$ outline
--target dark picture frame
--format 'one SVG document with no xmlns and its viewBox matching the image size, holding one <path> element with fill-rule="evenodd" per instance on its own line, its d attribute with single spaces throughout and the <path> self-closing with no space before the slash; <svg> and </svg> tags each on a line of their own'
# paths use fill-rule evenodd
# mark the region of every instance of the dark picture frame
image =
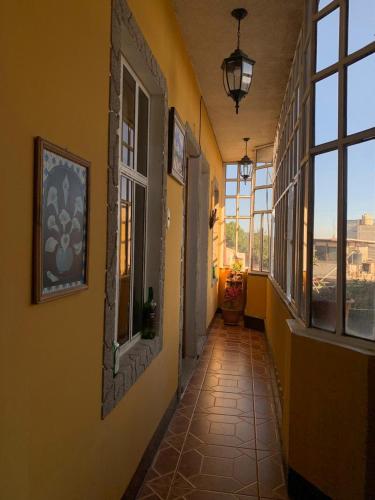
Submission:
<svg viewBox="0 0 375 500">
<path fill-rule="evenodd" d="M 186 128 L 182 121 L 175 108 L 171 107 L 169 112 L 168 157 L 168 173 L 178 182 L 183 185 L 185 184 L 185 174 L 186 166 L 185 168 Z"/>
<path fill-rule="evenodd" d="M 40 137 L 36 137 L 34 145 L 34 167 L 35 171 L 34 200 L 34 212 L 33 303 L 40 303 L 78 292 L 88 288 L 88 248 L 89 226 L 89 174 L 90 162 L 55 145 Z"/>
</svg>

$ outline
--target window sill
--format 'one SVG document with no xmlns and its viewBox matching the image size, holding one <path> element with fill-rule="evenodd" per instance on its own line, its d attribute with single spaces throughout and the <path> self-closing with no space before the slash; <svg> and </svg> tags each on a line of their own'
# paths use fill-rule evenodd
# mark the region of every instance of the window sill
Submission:
<svg viewBox="0 0 375 500">
<path fill-rule="evenodd" d="M 111 370 L 105 370 L 104 389 L 103 416 L 107 415 L 120 401 L 130 388 L 135 384 L 138 379 L 160 352 L 162 348 L 162 340 L 159 334 L 154 339 L 146 340 L 140 339 L 126 350 L 120 354 L 119 365 L 119 370 L 115 376 Z"/>
<path fill-rule="evenodd" d="M 251 270 L 247 271 L 248 276 L 249 275 L 256 276 L 268 277 L 269 276 L 269 272 L 257 271 L 252 271 Z"/>
<path fill-rule="evenodd" d="M 375 356 L 375 347 L 369 346 L 367 341 L 363 339 L 339 335 L 315 328 L 307 327 L 299 319 L 288 319 L 286 321 L 292 334 L 298 336 L 340 347 L 354 351 L 369 356 Z"/>
</svg>

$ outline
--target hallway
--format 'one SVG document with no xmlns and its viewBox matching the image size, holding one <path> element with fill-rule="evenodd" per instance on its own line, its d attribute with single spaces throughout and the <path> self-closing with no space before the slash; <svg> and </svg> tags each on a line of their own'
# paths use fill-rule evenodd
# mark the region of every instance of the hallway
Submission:
<svg viewBox="0 0 375 500">
<path fill-rule="evenodd" d="M 272 373 L 264 335 L 246 328 L 225 326 L 218 315 L 213 321 L 208 339 L 200 360 L 161 444 L 137 498 L 150 500 L 163 499 L 218 500 L 287 498 L 284 480 L 272 387 Z"/>
</svg>

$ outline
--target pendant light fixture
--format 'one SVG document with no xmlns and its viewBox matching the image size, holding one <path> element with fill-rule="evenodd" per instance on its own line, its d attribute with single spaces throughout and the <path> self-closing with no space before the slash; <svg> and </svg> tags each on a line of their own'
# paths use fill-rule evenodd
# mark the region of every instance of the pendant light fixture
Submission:
<svg viewBox="0 0 375 500">
<path fill-rule="evenodd" d="M 252 80 L 253 72 L 253 68 L 255 61 L 249 58 L 240 48 L 240 26 L 241 20 L 247 16 L 247 10 L 243 8 L 237 8 L 232 11 L 231 14 L 238 22 L 237 41 L 237 48 L 233 51 L 229 57 L 225 58 L 221 66 L 223 73 L 223 81 L 225 90 L 228 96 L 232 97 L 235 102 L 236 114 L 238 114 L 239 102 L 248 94 Z"/>
<path fill-rule="evenodd" d="M 248 156 L 247 149 L 249 139 L 248 137 L 243 139 L 245 143 L 245 154 L 239 162 L 240 170 L 240 177 L 244 182 L 246 186 L 247 179 L 251 178 L 253 169 L 253 163 Z"/>
</svg>

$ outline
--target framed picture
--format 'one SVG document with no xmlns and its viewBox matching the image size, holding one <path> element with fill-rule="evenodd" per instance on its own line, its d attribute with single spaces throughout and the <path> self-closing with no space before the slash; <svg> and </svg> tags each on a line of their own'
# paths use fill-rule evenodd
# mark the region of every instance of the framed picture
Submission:
<svg viewBox="0 0 375 500">
<path fill-rule="evenodd" d="M 90 163 L 39 137 L 35 141 L 35 182 L 34 205 L 34 265 L 33 298 L 35 304 L 53 299 L 88 288 L 88 236 L 89 214 L 89 169 Z"/>
<path fill-rule="evenodd" d="M 168 170 L 169 174 L 181 184 L 185 184 L 185 128 L 175 108 L 171 107 L 169 115 L 169 140 Z"/>
</svg>

